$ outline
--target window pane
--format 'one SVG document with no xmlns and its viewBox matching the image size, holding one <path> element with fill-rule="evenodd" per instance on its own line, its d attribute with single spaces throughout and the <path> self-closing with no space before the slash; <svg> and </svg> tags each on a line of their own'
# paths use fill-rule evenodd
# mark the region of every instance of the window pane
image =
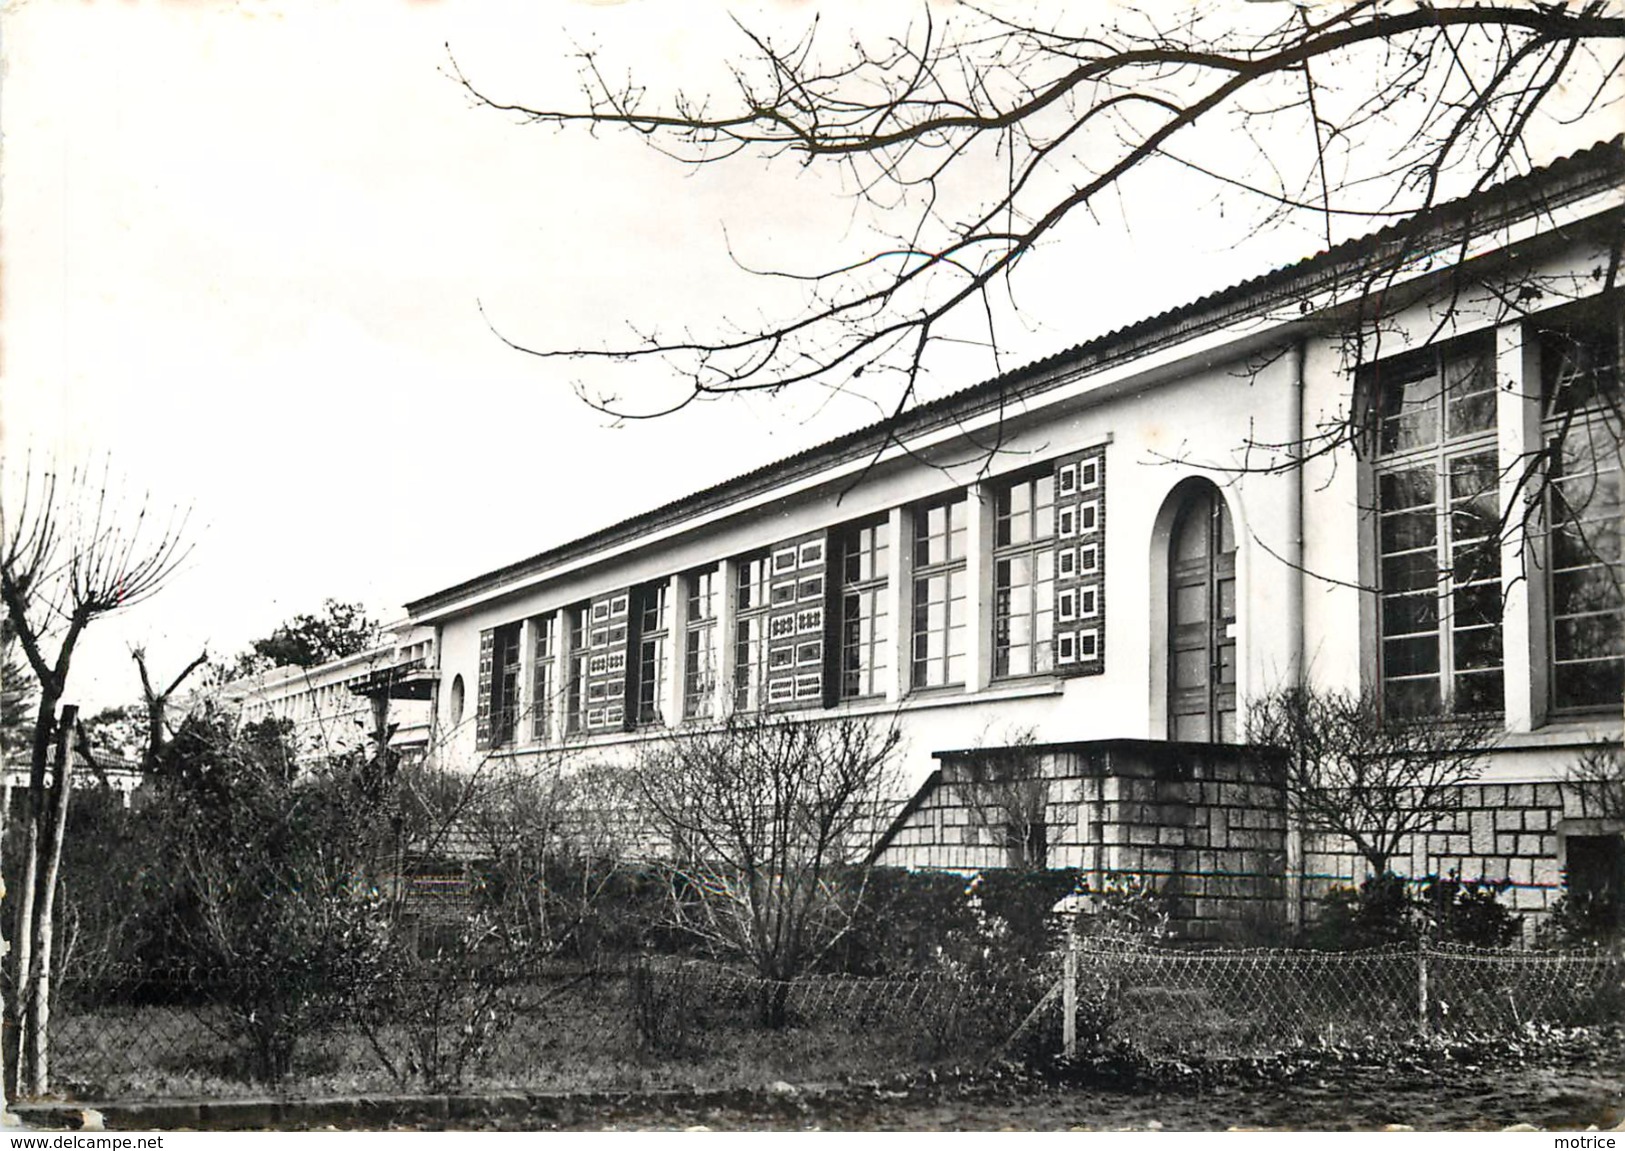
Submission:
<svg viewBox="0 0 1625 1151">
<path fill-rule="evenodd" d="M 1382 510 L 1386 512 L 1433 505 L 1436 497 L 1435 475 L 1431 468 L 1412 468 L 1385 473 L 1380 477 L 1379 494 Z"/>
<path fill-rule="evenodd" d="M 1439 668 L 1439 647 L 1436 638 L 1432 634 L 1419 638 L 1411 638 L 1386 640 L 1382 643 L 1384 675 L 1398 677 L 1437 672 Z"/>
</svg>

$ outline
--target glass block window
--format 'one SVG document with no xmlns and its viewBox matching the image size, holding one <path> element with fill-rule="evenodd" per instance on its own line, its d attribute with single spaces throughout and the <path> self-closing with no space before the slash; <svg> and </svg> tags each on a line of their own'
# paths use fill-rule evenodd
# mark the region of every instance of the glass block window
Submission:
<svg viewBox="0 0 1625 1151">
<path fill-rule="evenodd" d="M 531 714 L 532 722 L 531 739 L 543 742 L 549 738 L 554 694 L 556 690 L 556 671 L 555 618 L 551 615 L 544 615 L 533 620 L 533 637 L 532 700 Z"/>
<path fill-rule="evenodd" d="M 584 686 L 584 729 L 588 733 L 624 729 L 627 717 L 627 668 L 631 629 L 631 592 L 618 591 L 593 599 L 589 605 L 585 626 L 586 644 Z"/>
<path fill-rule="evenodd" d="M 967 638 L 966 633 L 968 578 L 966 570 L 967 504 L 963 491 L 948 500 L 917 508 L 914 517 L 913 552 L 914 559 L 911 684 L 917 689 L 966 683 Z"/>
<path fill-rule="evenodd" d="M 1106 448 L 1103 444 L 1060 459 L 1053 466 L 1053 536 L 1044 550 L 1032 548 L 1032 568 L 1013 567 L 1008 577 L 1012 598 L 1008 610 L 1011 617 L 1008 670 L 1000 670 L 999 649 L 1002 634 L 995 635 L 995 674 L 1016 675 L 1050 671 L 1070 677 L 1103 673 Z M 1001 544 L 995 558 L 1014 557 L 1020 552 L 1016 544 Z M 1021 645 L 1024 628 L 1036 639 L 1025 651 Z M 996 601 L 996 616 L 1005 612 L 1005 604 Z M 996 567 L 996 589 L 1005 576 Z M 1047 614 L 1053 596 L 1054 616 Z M 1025 614 L 1031 623 L 1020 623 Z"/>
<path fill-rule="evenodd" d="M 1005 483 L 995 488 L 994 609 L 993 675 L 998 678 L 1050 672 L 1054 666 L 1054 611 L 1056 554 L 1054 548 L 1056 472 L 1048 470 Z M 1076 465 L 1068 474 L 1076 482 Z"/>
<path fill-rule="evenodd" d="M 888 666 L 888 619 L 887 598 L 889 555 L 887 520 L 882 519 L 841 528 L 836 540 L 841 566 L 840 609 L 839 698 L 852 699 L 885 694 L 884 674 Z"/>
<path fill-rule="evenodd" d="M 1547 487 L 1547 599 L 1549 615 L 1550 702 L 1554 712 L 1617 711 L 1625 694 L 1625 596 L 1622 592 L 1620 532 L 1625 510 L 1621 495 L 1621 436 L 1625 412 L 1620 379 L 1620 315 L 1617 297 L 1612 306 L 1565 325 L 1545 325 L 1539 330 L 1545 437 L 1549 475 Z"/>
<path fill-rule="evenodd" d="M 1503 708 L 1501 625 L 1499 470 L 1495 443 L 1495 376 L 1486 345 L 1476 342 L 1437 349 L 1373 368 L 1366 381 L 1375 402 L 1381 673 L 1385 714 L 1398 718 L 1453 713 L 1494 713 Z"/>
<path fill-rule="evenodd" d="M 689 719 L 709 716 L 714 711 L 718 655 L 717 646 L 717 624 L 719 613 L 719 572 L 715 569 L 688 573 L 684 580 L 688 608 L 684 652 L 684 717 Z"/>
</svg>

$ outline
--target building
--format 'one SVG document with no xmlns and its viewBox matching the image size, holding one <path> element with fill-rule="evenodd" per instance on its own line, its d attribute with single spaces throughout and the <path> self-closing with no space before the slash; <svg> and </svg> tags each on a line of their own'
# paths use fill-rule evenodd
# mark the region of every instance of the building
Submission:
<svg viewBox="0 0 1625 1151">
<path fill-rule="evenodd" d="M 410 624 L 432 634 L 438 674 L 432 707 L 438 753 L 451 765 L 573 754 L 613 757 L 730 709 L 898 716 L 912 794 L 882 858 L 911 866 L 977 867 L 1002 861 L 942 781 L 968 749 L 1036 740 L 1053 783 L 1041 803 L 1048 861 L 1097 868 L 1157 865 L 1350 879 L 1358 869 L 1345 844 L 1291 844 L 1290 830 L 1250 788 L 1238 742 L 1250 700 L 1291 684 L 1375 691 L 1394 716 L 1494 713 L 1505 731 L 1459 813 L 1412 844 L 1409 871 L 1511 880 L 1517 907 L 1539 910 L 1558 893 L 1570 846 L 1619 856 L 1625 827 L 1578 818 L 1559 782 L 1591 740 L 1620 740 L 1625 650 L 1619 578 L 1621 244 L 1625 162 L 1618 139 L 1407 222 L 1232 287 L 730 481 L 410 602 Z M 1155 789 L 1173 776 L 1210 782 L 1170 798 Z M 1128 779 L 1150 780 L 1130 812 Z"/>
<path fill-rule="evenodd" d="M 389 745 L 407 757 L 422 758 L 428 751 L 431 729 L 430 701 L 435 678 L 433 634 L 402 621 L 384 628 L 388 641 L 365 651 L 315 667 L 278 667 L 228 684 L 225 692 L 245 724 L 274 719 L 290 722 L 293 745 L 303 758 L 334 755 L 364 747 L 381 724 L 395 727 Z"/>
</svg>

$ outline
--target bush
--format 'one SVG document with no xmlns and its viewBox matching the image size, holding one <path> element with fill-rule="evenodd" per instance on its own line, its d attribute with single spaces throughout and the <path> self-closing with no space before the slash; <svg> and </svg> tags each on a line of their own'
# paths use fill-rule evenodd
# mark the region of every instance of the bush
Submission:
<svg viewBox="0 0 1625 1151">
<path fill-rule="evenodd" d="M 982 946 L 978 921 L 967 893 L 968 879 L 961 874 L 891 868 L 876 868 L 846 877 L 848 888 L 862 888 L 862 897 L 847 933 L 826 959 L 824 968 L 844 974 L 871 976 L 944 970 L 970 964 Z"/>
<path fill-rule="evenodd" d="M 1521 932 L 1521 918 L 1499 903 L 1499 896 L 1511 887 L 1510 881 L 1462 880 L 1454 872 L 1445 877 L 1427 876 L 1414 894 L 1406 879 L 1391 873 L 1369 877 L 1359 888 L 1335 887 L 1322 899 L 1320 911 L 1303 940 L 1310 946 L 1325 950 L 1354 950 L 1418 942 L 1424 935 L 1436 941 L 1495 948 L 1511 944 Z"/>
<path fill-rule="evenodd" d="M 1581 892 L 1569 891 L 1552 905 L 1546 918 L 1536 930 L 1537 946 L 1555 949 L 1603 949 L 1614 951 L 1625 947 L 1625 900 L 1606 892 Z"/>
<path fill-rule="evenodd" d="M 1078 930 L 1081 935 L 1146 940 L 1159 940 L 1168 937 L 1173 901 L 1172 894 L 1141 876 L 1118 872 L 1107 872 L 1097 887 L 1085 881 L 1081 886 L 1081 893 L 1090 897 L 1088 906 L 1079 919 Z"/>
<path fill-rule="evenodd" d="M 1404 879 L 1391 873 L 1369 877 L 1358 889 L 1344 886 L 1335 887 L 1323 897 L 1319 912 L 1307 932 L 1305 942 L 1310 946 L 1326 950 L 1355 950 L 1413 942 L 1419 937 L 1413 909 Z"/>
<path fill-rule="evenodd" d="M 1445 878 L 1429 877 L 1424 880 L 1417 903 L 1427 918 L 1432 938 L 1440 941 L 1488 948 L 1509 946 L 1521 936 L 1522 918 L 1500 903 L 1498 898 L 1512 887 L 1510 880 L 1494 882 L 1484 880 L 1460 881 L 1459 873 L 1453 872 Z"/>
</svg>

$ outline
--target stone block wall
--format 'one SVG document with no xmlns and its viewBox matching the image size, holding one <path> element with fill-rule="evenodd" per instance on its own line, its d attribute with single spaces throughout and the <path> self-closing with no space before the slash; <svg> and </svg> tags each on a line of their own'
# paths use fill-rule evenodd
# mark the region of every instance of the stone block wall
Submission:
<svg viewBox="0 0 1625 1151">
<path fill-rule="evenodd" d="M 1280 789 L 1271 783 L 1256 748 L 1116 739 L 996 751 L 1003 774 L 987 771 L 988 749 L 940 754 L 941 767 L 905 812 L 877 859 L 885 866 L 970 870 L 1009 866 L 1013 862 L 1003 818 L 1008 796 L 1026 796 L 1043 815 L 1046 867 L 1080 869 L 1097 881 L 1111 871 L 1146 877 L 1171 893 L 1177 929 L 1188 937 L 1206 939 L 1255 938 L 1260 928 L 1285 922 L 1285 817 Z"/>
<path fill-rule="evenodd" d="M 1545 911 L 1563 892 L 1561 837 L 1565 822 L 1582 817 L 1579 795 L 1556 781 L 1535 783 L 1478 783 L 1462 787 L 1459 806 L 1444 813 L 1433 829 L 1411 836 L 1393 863 L 1394 872 L 1413 878 L 1456 873 L 1464 880 L 1511 881 L 1502 901 L 1521 913 Z M 1306 896 L 1312 900 L 1334 885 L 1356 885 L 1366 874 L 1368 867 L 1346 841 L 1323 836 L 1306 837 L 1304 863 Z"/>
</svg>

